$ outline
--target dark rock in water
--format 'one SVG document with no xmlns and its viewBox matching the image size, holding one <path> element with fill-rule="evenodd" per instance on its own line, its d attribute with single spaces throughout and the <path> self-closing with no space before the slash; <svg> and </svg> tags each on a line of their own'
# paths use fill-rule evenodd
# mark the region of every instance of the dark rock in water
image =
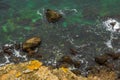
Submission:
<svg viewBox="0 0 120 80">
<path fill-rule="evenodd" d="M 100 71 L 99 67 L 97 66 L 91 66 L 86 69 L 89 73 L 90 74 L 99 73 Z"/>
<path fill-rule="evenodd" d="M 22 47 L 21 46 L 20 44 L 14 44 L 16 50 L 18 50 Z"/>
<path fill-rule="evenodd" d="M 75 49 L 71 48 L 70 49 L 70 53 L 74 55 L 78 54 L 78 53 Z"/>
<path fill-rule="evenodd" d="M 4 53 L 8 53 L 6 54 L 11 55 L 12 53 L 12 51 L 8 50 L 4 50 Z"/>
<path fill-rule="evenodd" d="M 67 63 L 62 63 L 58 66 L 61 67 L 68 68 L 70 65 Z"/>
<path fill-rule="evenodd" d="M 81 75 L 81 72 L 77 69 L 73 70 L 71 70 L 74 74 L 79 75 L 77 76 Z"/>
<path fill-rule="evenodd" d="M 115 26 L 116 22 L 111 22 L 110 24 L 113 28 Z"/>
<path fill-rule="evenodd" d="M 81 66 L 81 62 L 79 61 L 74 61 L 73 63 L 75 67 L 75 68 L 79 68 Z"/>
<path fill-rule="evenodd" d="M 13 54 L 12 53 L 13 48 L 14 49 L 13 45 L 5 44 L 7 45 L 4 45 L 2 49 L 3 49 L 3 52 L 9 55 Z"/>
<path fill-rule="evenodd" d="M 71 57 L 69 56 L 63 56 L 60 61 L 60 62 L 64 63 L 73 64 L 73 61 Z"/>
<path fill-rule="evenodd" d="M 53 10 L 47 9 L 46 13 L 45 14 L 48 21 L 48 22 L 53 23 L 54 23 L 58 21 L 62 18 L 62 15 Z"/>
<path fill-rule="evenodd" d="M 16 64 L 19 63 L 20 59 L 21 58 L 16 57 L 12 57 L 12 60 L 10 60 Z"/>
<path fill-rule="evenodd" d="M 34 53 L 35 53 L 35 48 L 39 46 L 41 41 L 40 37 L 34 37 L 32 38 L 31 38 L 25 41 L 22 46 L 22 50 L 29 53 L 30 55 Z"/>
<path fill-rule="evenodd" d="M 95 60 L 98 64 L 103 65 L 107 62 L 110 57 L 107 55 L 100 55 L 102 56 L 95 57 Z"/>
<path fill-rule="evenodd" d="M 109 56 L 114 60 L 119 59 L 120 57 L 120 53 L 107 53 L 108 57 Z"/>
<path fill-rule="evenodd" d="M 105 66 L 110 69 L 112 70 L 116 67 L 113 66 L 115 65 L 111 63 L 106 62 L 108 63 L 105 63 Z"/>
</svg>

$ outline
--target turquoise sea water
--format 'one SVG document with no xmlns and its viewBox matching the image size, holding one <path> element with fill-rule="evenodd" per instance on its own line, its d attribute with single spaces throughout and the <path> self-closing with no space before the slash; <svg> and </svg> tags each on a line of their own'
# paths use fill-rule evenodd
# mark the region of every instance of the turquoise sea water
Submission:
<svg viewBox="0 0 120 80">
<path fill-rule="evenodd" d="M 95 63 L 94 61 L 94 57 L 98 55 L 102 54 L 108 51 L 114 51 L 119 50 L 120 46 L 119 47 L 120 42 L 120 38 L 119 33 L 117 33 L 113 34 L 117 37 L 116 43 L 113 39 L 112 44 L 113 48 L 112 49 L 108 47 L 105 43 L 110 40 L 111 36 L 111 32 L 106 30 L 103 24 L 103 22 L 110 18 L 112 18 L 118 21 L 119 23 L 120 19 L 120 0 L 54 0 L 56 1 L 50 0 L 0 0 L 0 45 L 2 46 L 9 43 L 10 44 L 16 42 L 21 43 L 19 42 L 23 42 L 27 39 L 34 36 L 40 36 L 42 40 L 42 43 L 39 49 L 39 53 L 37 54 L 41 54 L 43 57 L 42 61 L 47 64 L 54 65 L 58 59 L 59 60 L 63 55 L 70 55 L 71 57 L 70 50 L 68 49 L 72 48 L 76 49 L 78 51 L 79 55 L 72 57 L 78 60 L 82 61 L 83 66 L 82 67 L 84 68 L 89 65 L 93 65 Z M 44 12 L 47 9 L 51 9 L 55 10 L 63 15 L 63 20 L 59 21 L 58 23 L 52 24 L 47 22 L 45 17 Z M 9 57 L 7 56 L 11 63 L 12 61 L 13 63 L 13 57 Z M 1 64 L 5 62 L 5 59 L 1 57 Z M 41 60 L 41 59 L 34 57 L 35 58 L 39 60 Z"/>
</svg>

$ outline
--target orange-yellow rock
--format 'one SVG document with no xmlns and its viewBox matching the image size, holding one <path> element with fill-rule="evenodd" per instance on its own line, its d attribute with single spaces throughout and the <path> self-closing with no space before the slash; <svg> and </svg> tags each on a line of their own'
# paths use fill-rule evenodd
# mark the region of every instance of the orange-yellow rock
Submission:
<svg viewBox="0 0 120 80">
<path fill-rule="evenodd" d="M 32 62 L 31 60 L 27 66 L 27 69 L 31 71 L 41 68 L 39 67 L 42 66 L 42 63 L 36 60 L 33 60 Z"/>
</svg>

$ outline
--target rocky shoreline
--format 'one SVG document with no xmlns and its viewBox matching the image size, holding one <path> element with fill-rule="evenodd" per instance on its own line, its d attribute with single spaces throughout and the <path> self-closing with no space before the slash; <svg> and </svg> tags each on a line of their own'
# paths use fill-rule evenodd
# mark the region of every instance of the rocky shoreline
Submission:
<svg viewBox="0 0 120 80">
<path fill-rule="evenodd" d="M 37 54 L 39 50 L 39 47 L 41 42 L 41 38 L 39 37 L 33 37 L 28 39 L 21 44 L 20 43 L 12 44 L 7 44 L 2 47 L 2 51 L 1 49 L 0 55 L 4 54 L 10 57 L 11 57 L 12 60 L 14 64 L 11 63 L 4 66 L 0 67 L 0 80 L 15 80 L 13 79 L 22 80 L 119 80 L 120 78 L 119 73 L 120 75 L 120 65 L 118 64 L 120 59 L 120 52 L 113 52 L 111 51 L 106 53 L 102 53 L 102 55 L 95 56 L 92 60 L 95 60 L 92 62 L 96 64 L 93 65 L 85 68 L 87 72 L 87 75 L 84 76 L 82 75 L 80 70 L 78 69 L 81 67 L 82 63 L 82 61 L 77 61 L 79 60 L 75 59 L 72 58 L 80 54 L 75 48 L 69 48 L 67 47 L 69 51 L 69 54 L 62 55 L 58 56 L 60 58 L 56 60 L 55 65 L 54 67 L 53 65 L 47 66 L 43 65 L 42 61 L 40 62 L 39 62 L 42 57 L 41 53 L 39 54 Z M 53 10 L 47 9 L 45 14 L 48 22 L 53 24 L 54 23 L 58 22 L 62 17 L 62 15 L 57 12 Z M 30 62 L 29 60 L 25 60 L 28 62 L 23 62 L 19 60 L 23 58 L 24 55 L 19 55 L 21 54 L 26 53 L 24 54 L 28 57 L 30 57 Z M 109 24 L 113 27 L 111 28 L 114 32 L 114 28 L 116 24 L 115 22 Z M 31 60 L 33 57 L 37 58 L 35 57 L 40 58 L 36 60 Z M 119 32 L 119 28 L 115 28 L 117 32 Z M 84 47 L 87 45 L 83 45 L 83 47 L 85 50 L 88 49 Z M 75 67 L 73 68 L 75 69 L 70 69 L 71 66 Z M 80 36 L 78 35 L 76 35 L 76 38 Z M 68 42 L 64 43 L 67 44 L 67 43 Z M 64 45 L 65 44 L 61 45 L 64 46 Z M 57 54 L 57 53 L 58 52 L 54 53 Z M 87 55 L 86 53 L 85 56 Z M 18 64 L 15 64 L 16 63 Z"/>
<path fill-rule="evenodd" d="M 21 80 L 28 80 L 30 76 L 30 79 L 33 73 L 33 76 L 34 74 L 33 79 L 38 80 L 43 80 L 45 78 L 45 80 L 115 80 L 119 80 L 119 75 L 120 69 L 119 71 L 120 66 L 118 64 L 117 68 L 115 62 L 120 59 L 120 53 L 110 52 L 107 53 L 105 53 L 102 55 L 96 56 L 94 62 L 98 63 L 93 66 L 89 67 L 87 67 L 86 70 L 89 73 L 85 76 L 81 75 L 81 71 L 78 69 L 82 66 L 81 61 L 74 60 L 70 55 L 65 55 L 63 56 L 57 61 L 56 66 L 46 66 L 42 65 L 43 63 L 36 60 L 32 60 L 32 61 L 27 60 L 27 62 L 23 62 L 17 61 L 21 63 L 14 64 L 10 64 L 12 63 L 6 65 L 0 68 L 1 72 L 0 80 L 9 80 L 17 79 L 17 78 Z M 10 56 L 14 53 L 12 51 L 16 50 L 20 51 L 21 49 L 21 52 L 25 52 L 27 55 L 28 56 L 32 58 L 33 56 L 37 56 L 41 58 L 42 58 L 42 55 L 40 56 L 36 54 L 37 52 L 37 50 L 36 50 L 39 46 L 41 42 L 41 38 L 39 37 L 33 37 L 28 39 L 20 45 L 20 44 L 7 45 L 3 46 L 3 51 L 0 53 L 5 54 L 6 54 Z M 70 48 L 70 52 L 72 56 L 77 56 L 75 55 L 80 54 L 74 48 Z M 43 72 L 45 68 L 49 73 L 40 73 Z M 45 76 L 39 77 L 40 74 L 46 74 Z M 75 69 L 70 69 L 71 66 L 74 66 Z M 15 60 L 16 62 L 18 58 L 16 56 Z M 59 76 L 65 76 L 65 79 L 61 77 Z M 14 74 L 17 74 L 17 76 L 14 76 Z M 39 67 L 40 69 L 41 72 L 39 72 Z M 37 76 L 36 73 L 39 73 Z M 10 75 L 12 76 L 14 77 L 10 77 Z M 47 76 L 49 77 L 46 78 L 46 76 Z M 68 72 L 68 73 L 65 72 L 69 71 Z M 16 72 L 19 71 L 21 72 Z M 29 71 L 28 69 L 29 67 Z M 64 75 L 63 73 L 64 71 Z M 30 80 L 32 80 L 31 78 Z M 55 76 L 55 79 L 54 78 Z"/>
<path fill-rule="evenodd" d="M 114 71 L 110 71 L 106 69 L 102 68 L 101 70 L 97 72 L 94 67 L 94 71 L 91 73 L 86 77 L 84 77 L 80 75 L 76 75 L 69 70 L 69 69 L 64 67 L 56 68 L 55 69 L 49 66 L 47 67 L 42 64 L 42 62 L 40 62 L 37 60 L 32 60 L 30 61 L 17 64 L 9 64 L 5 66 L 1 67 L 0 68 L 0 80 L 119 80 L 115 78 L 117 77 Z"/>
</svg>

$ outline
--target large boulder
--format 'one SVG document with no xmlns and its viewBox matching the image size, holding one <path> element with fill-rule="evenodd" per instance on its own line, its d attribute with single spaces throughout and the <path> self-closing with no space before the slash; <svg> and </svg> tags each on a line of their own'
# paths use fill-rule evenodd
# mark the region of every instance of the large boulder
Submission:
<svg viewBox="0 0 120 80">
<path fill-rule="evenodd" d="M 33 37 L 29 39 L 24 42 L 22 46 L 23 51 L 27 52 L 31 54 L 34 53 L 35 48 L 39 46 L 41 41 L 40 37 Z"/>
</svg>

